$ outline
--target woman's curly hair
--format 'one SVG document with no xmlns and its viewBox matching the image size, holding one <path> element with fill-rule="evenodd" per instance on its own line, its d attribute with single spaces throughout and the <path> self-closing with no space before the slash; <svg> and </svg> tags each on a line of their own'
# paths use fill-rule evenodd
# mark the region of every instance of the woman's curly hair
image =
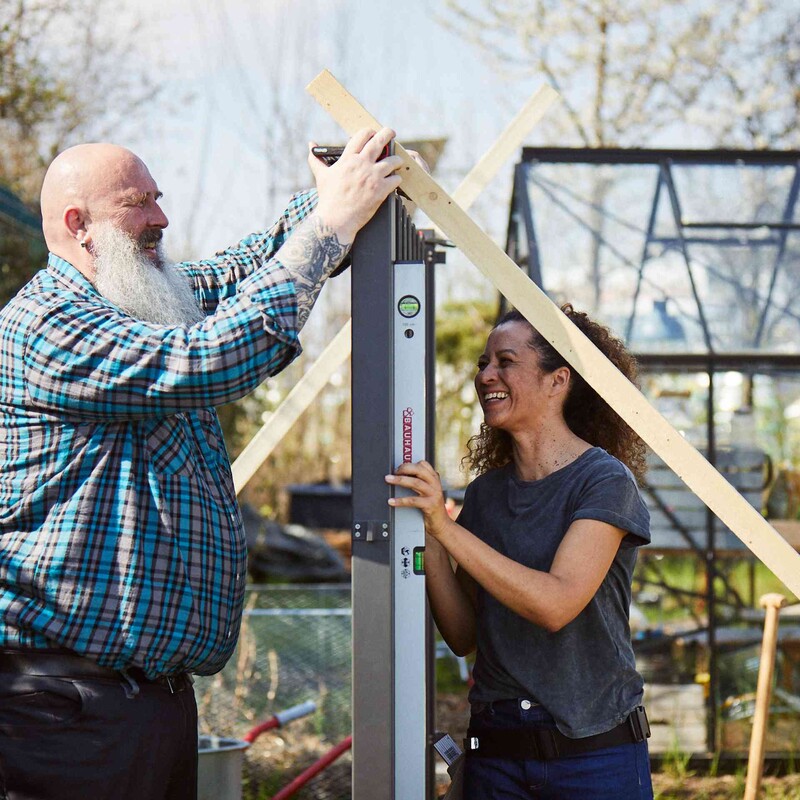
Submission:
<svg viewBox="0 0 800 800">
<path fill-rule="evenodd" d="M 628 466 L 638 481 L 642 480 L 646 471 L 646 444 L 577 372 L 571 368 L 570 386 L 563 410 L 565 421 L 573 433 L 592 445 L 602 448 Z M 635 359 L 609 329 L 590 319 L 586 313 L 575 311 L 571 304 L 566 304 L 560 309 L 632 383 L 638 387 L 638 370 Z M 462 459 L 470 469 L 479 475 L 510 462 L 512 458 L 512 437 L 505 431 L 492 428 L 482 422 L 480 432 L 467 441 L 468 454 Z M 496 323 L 495 328 L 507 323 L 520 321 L 529 326 L 531 331 L 530 346 L 539 354 L 539 365 L 546 374 L 569 364 L 518 310 L 510 310 Z"/>
</svg>

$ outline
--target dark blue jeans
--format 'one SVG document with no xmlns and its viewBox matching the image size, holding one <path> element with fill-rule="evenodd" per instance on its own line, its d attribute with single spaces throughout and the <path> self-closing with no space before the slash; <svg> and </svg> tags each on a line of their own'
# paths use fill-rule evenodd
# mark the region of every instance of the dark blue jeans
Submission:
<svg viewBox="0 0 800 800">
<path fill-rule="evenodd" d="M 464 776 L 464 800 L 529 800 L 533 798 L 555 800 L 653 800 L 647 740 L 595 750 L 584 754 L 549 760 L 523 760 L 467 757 Z M 553 718 L 541 705 L 525 708 L 521 700 L 505 700 L 473 707 L 471 726 L 478 728 L 493 728 L 556 727 Z"/>
</svg>

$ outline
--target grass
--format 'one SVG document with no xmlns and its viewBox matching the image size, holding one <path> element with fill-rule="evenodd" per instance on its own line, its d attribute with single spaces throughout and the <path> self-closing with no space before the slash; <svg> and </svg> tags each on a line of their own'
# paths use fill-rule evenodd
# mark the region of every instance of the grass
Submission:
<svg viewBox="0 0 800 800">
<path fill-rule="evenodd" d="M 696 773 L 688 769 L 691 758 L 691 754 L 681 750 L 676 739 L 674 740 L 669 750 L 666 754 L 662 763 L 662 772 L 667 776 L 677 781 L 684 781 Z"/>
<path fill-rule="evenodd" d="M 725 775 L 714 778 L 706 776 L 696 776 L 680 782 L 666 775 L 657 773 L 653 775 L 654 800 L 743 800 L 746 778 L 742 771 L 732 775 Z M 800 800 L 800 776 L 793 775 L 782 778 L 778 778 L 767 776 L 762 779 L 761 790 L 758 796 L 762 800 Z"/>
<path fill-rule="evenodd" d="M 665 757 L 660 771 L 653 773 L 654 800 L 739 800 L 743 797 L 747 778 L 745 765 L 738 766 L 735 771 L 728 774 L 718 774 L 719 764 L 712 761 L 707 773 L 701 773 L 688 769 L 689 756 L 676 748 Z M 796 774 L 790 762 L 787 766 L 786 774 L 780 777 L 766 774 L 762 776 L 760 792 L 758 796 L 762 800 L 800 800 L 800 775 Z"/>
<path fill-rule="evenodd" d="M 272 779 L 264 779 L 254 786 L 251 781 L 245 780 L 242 793 L 242 800 L 269 800 L 283 787 L 284 783 L 283 777 L 276 776 Z"/>
</svg>

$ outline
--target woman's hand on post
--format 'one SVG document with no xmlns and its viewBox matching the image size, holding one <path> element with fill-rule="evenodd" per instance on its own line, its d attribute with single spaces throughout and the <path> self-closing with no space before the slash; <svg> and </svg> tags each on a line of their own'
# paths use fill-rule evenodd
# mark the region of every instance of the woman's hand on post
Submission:
<svg viewBox="0 0 800 800">
<path fill-rule="evenodd" d="M 407 496 L 396 496 L 389 499 L 389 504 L 396 508 L 410 507 L 418 509 L 422 512 L 427 533 L 438 538 L 452 521 L 447 511 L 440 476 L 426 460 L 414 463 L 405 463 L 396 469 L 395 473 L 384 477 L 387 483 L 407 489 L 415 493 Z"/>
<path fill-rule="evenodd" d="M 476 618 L 474 600 L 461 579 L 455 575 L 446 549 L 439 540 L 449 529 L 453 534 L 459 527 L 450 517 L 446 508 L 441 482 L 438 474 L 429 462 L 421 461 L 416 463 L 406 463 L 397 468 L 394 474 L 385 476 L 388 484 L 410 490 L 413 494 L 391 498 L 388 503 L 396 508 L 410 507 L 420 509 L 423 514 L 427 536 L 425 561 L 426 587 L 432 612 L 438 628 L 447 643 L 457 655 L 465 655 L 473 651 L 476 645 Z"/>
</svg>

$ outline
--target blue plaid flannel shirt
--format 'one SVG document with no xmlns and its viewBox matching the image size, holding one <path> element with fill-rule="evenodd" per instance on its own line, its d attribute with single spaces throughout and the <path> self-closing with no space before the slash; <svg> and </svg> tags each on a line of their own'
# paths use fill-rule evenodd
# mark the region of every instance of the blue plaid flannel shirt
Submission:
<svg viewBox="0 0 800 800">
<path fill-rule="evenodd" d="M 151 677 L 187 671 L 208 675 L 221 669 L 233 651 L 238 635 L 246 576 L 246 544 L 228 459 L 214 406 L 241 397 L 300 354 L 296 327 L 297 305 L 293 281 L 275 254 L 293 227 L 315 207 L 316 192 L 297 194 L 271 231 L 253 235 L 209 260 L 178 265 L 193 279 L 207 318 L 192 327 L 162 328 L 129 317 L 105 300 L 74 266 L 51 254 L 47 265 L 0 312 L 0 648 L 69 648 L 111 668 L 140 667 Z"/>
</svg>

